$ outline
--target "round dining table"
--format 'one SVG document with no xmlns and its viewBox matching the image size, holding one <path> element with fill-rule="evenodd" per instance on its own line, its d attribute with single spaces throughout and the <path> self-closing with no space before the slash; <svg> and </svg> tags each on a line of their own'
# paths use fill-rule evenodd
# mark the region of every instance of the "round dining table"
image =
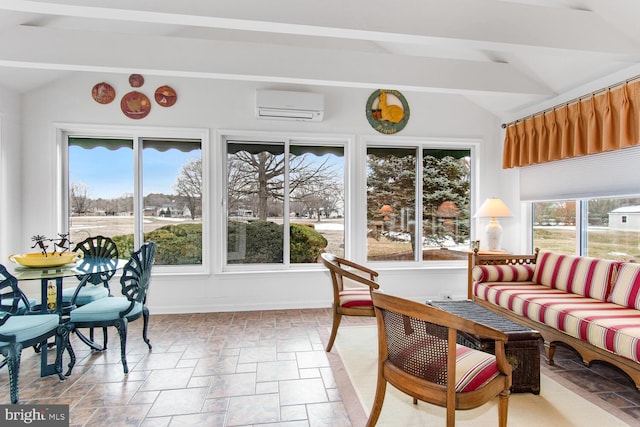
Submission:
<svg viewBox="0 0 640 427">
<path fill-rule="evenodd" d="M 62 314 L 64 307 L 62 299 L 63 280 L 68 277 L 77 277 L 80 281 L 78 285 L 83 284 L 83 279 L 95 274 L 110 273 L 120 270 L 125 266 L 128 260 L 122 259 L 86 256 L 76 262 L 54 267 L 28 267 L 12 263 L 6 265 L 7 269 L 18 281 L 39 280 L 41 285 L 39 311 Z M 41 364 L 41 377 L 56 374 L 55 364 L 49 364 L 47 357 L 47 345 L 41 345 L 40 350 L 42 355 Z M 55 284 L 55 306 L 46 304 L 50 284 Z"/>
</svg>

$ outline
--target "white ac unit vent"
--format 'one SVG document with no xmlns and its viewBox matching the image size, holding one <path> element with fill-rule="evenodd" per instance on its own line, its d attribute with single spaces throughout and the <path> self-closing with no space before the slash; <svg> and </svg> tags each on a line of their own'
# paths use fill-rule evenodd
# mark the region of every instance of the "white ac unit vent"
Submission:
<svg viewBox="0 0 640 427">
<path fill-rule="evenodd" d="M 256 90 L 256 117 L 264 119 L 293 120 L 308 121 L 322 121 L 324 113 L 324 95 L 320 94 L 303 92 L 272 90 Z"/>
</svg>

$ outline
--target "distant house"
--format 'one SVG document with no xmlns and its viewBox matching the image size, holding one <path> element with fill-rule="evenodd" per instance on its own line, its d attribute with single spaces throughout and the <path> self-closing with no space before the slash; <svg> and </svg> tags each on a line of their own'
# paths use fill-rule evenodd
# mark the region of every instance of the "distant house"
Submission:
<svg viewBox="0 0 640 427">
<path fill-rule="evenodd" d="M 155 215 L 159 217 L 164 217 L 185 218 L 191 218 L 191 211 L 186 204 L 181 208 L 177 207 L 175 203 L 171 205 L 166 205 L 161 208 L 156 208 Z"/>
<path fill-rule="evenodd" d="M 608 214 L 609 218 L 609 228 L 615 230 L 636 231 L 640 231 L 640 206 L 628 206 L 615 209 Z"/>
</svg>

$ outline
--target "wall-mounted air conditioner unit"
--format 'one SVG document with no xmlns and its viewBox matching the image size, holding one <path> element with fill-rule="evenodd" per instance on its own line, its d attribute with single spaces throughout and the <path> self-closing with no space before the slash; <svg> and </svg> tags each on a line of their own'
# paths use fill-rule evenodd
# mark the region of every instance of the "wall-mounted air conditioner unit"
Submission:
<svg viewBox="0 0 640 427">
<path fill-rule="evenodd" d="M 256 90 L 256 114 L 258 118 L 267 119 L 314 121 L 322 121 L 324 113 L 324 95 L 320 94 L 303 92 L 272 90 Z"/>
</svg>

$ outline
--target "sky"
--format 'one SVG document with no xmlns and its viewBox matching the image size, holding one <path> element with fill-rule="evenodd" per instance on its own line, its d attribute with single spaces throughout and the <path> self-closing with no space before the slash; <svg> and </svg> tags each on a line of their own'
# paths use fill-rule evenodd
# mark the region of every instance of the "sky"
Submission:
<svg viewBox="0 0 640 427">
<path fill-rule="evenodd" d="M 69 149 L 69 178 L 70 184 L 83 184 L 87 186 L 87 196 L 92 199 L 101 198 L 110 199 L 133 193 L 133 150 L 129 148 L 121 148 L 113 151 L 100 147 L 86 149 L 72 145 Z M 200 157 L 201 151 L 182 152 L 174 149 L 163 152 L 153 149 L 144 149 L 143 154 L 143 196 L 152 193 L 175 194 L 173 188 L 182 165 Z"/>
</svg>

